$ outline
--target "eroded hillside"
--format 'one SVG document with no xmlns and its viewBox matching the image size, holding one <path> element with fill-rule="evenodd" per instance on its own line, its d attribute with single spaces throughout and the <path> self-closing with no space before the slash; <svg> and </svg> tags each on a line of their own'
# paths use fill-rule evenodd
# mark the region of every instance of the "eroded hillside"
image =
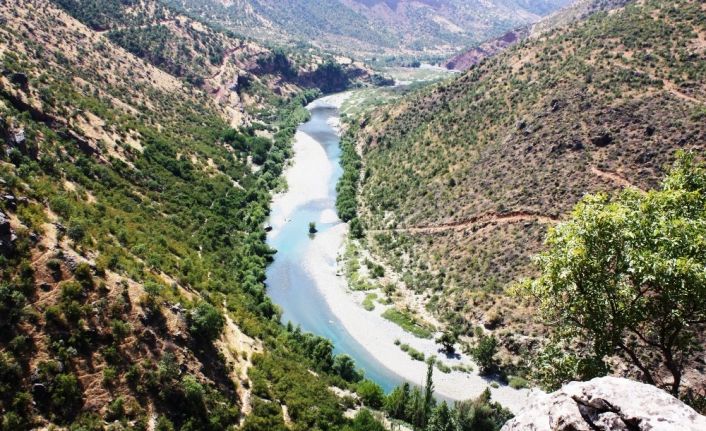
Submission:
<svg viewBox="0 0 706 431">
<path fill-rule="evenodd" d="M 665 1 L 645 0 L 608 14 L 600 13 L 570 29 L 554 31 L 522 43 L 495 57 L 484 61 L 459 78 L 409 98 L 401 107 L 379 112 L 361 123 L 358 145 L 363 154 L 359 214 L 367 230 L 368 246 L 400 275 L 401 284 L 425 297 L 428 308 L 468 334 L 476 324 L 496 331 L 506 347 L 516 354 L 533 342 L 524 336 L 540 336 L 546 330 L 535 323 L 533 307 L 506 293 L 509 285 L 534 271 L 529 258 L 539 250 L 548 227 L 560 220 L 585 193 L 632 187 L 646 189 L 656 187 L 678 148 L 703 153 L 706 143 L 706 5 L 695 0 Z"/>
<path fill-rule="evenodd" d="M 332 384 L 347 385 L 332 369 L 332 345 L 316 337 L 287 330 L 277 323 L 277 310 L 265 295 L 264 272 L 273 252 L 265 244 L 264 223 L 273 189 L 277 187 L 296 125 L 308 116 L 303 106 L 320 91 L 305 90 L 278 69 L 260 70 L 276 52 L 218 31 L 150 1 L 118 2 L 11 0 L 0 5 L 0 148 L 0 415 L 0 429 L 15 430 L 72 425 L 76 429 L 225 429 L 241 424 L 255 430 L 262 421 L 282 430 L 286 418 L 293 430 L 346 424 L 340 399 L 328 389 Z M 325 62 L 325 73 L 359 70 L 350 65 L 337 69 Z M 320 70 L 314 61 L 309 72 Z M 295 393 L 282 388 L 297 386 Z"/>
</svg>

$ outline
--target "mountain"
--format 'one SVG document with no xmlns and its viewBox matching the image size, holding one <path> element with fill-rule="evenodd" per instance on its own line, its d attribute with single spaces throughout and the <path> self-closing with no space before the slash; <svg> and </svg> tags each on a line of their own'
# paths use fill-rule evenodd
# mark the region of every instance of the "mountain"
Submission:
<svg viewBox="0 0 706 431">
<path fill-rule="evenodd" d="M 336 52 L 366 57 L 399 56 L 446 56 L 462 47 L 478 42 L 512 28 L 533 22 L 562 6 L 568 4 L 570 0 L 396 0 L 329 0 L 314 2 L 303 0 L 276 1 L 272 0 L 198 0 L 169 0 L 181 8 L 234 31 L 275 42 L 306 43 Z"/>
<path fill-rule="evenodd" d="M 329 387 L 348 385 L 333 368 L 335 360 L 329 341 L 279 325 L 277 309 L 265 294 L 265 268 L 274 251 L 266 246 L 264 226 L 273 190 L 277 189 L 295 128 L 309 113 L 302 107 L 324 90 L 336 90 L 370 78 L 369 70 L 310 53 L 290 56 L 214 28 L 152 0 L 9 0 L 0 5 L 0 430 L 53 429 L 231 429 L 241 423 L 246 429 L 285 429 L 285 417 L 291 429 L 337 429 L 348 423 L 340 399 Z"/>
<path fill-rule="evenodd" d="M 501 36 L 484 41 L 478 45 L 455 55 L 443 63 L 444 67 L 454 70 L 466 70 L 484 60 L 529 37 L 537 37 L 546 32 L 570 25 L 584 19 L 597 12 L 608 11 L 624 6 L 632 0 L 578 0 L 532 24 L 511 30 Z"/>
<path fill-rule="evenodd" d="M 411 291 L 434 313 L 463 334 L 472 334 L 478 325 L 495 332 L 513 362 L 550 330 L 533 320 L 536 308 L 507 292 L 516 281 L 536 273 L 530 257 L 542 249 L 547 228 L 562 220 L 584 194 L 635 187 L 645 190 L 657 187 L 677 150 L 690 150 L 703 156 L 706 146 L 706 27 L 706 10 L 698 0 L 636 2 L 608 13 L 602 12 L 576 24 L 527 39 L 470 69 L 459 77 L 407 97 L 397 106 L 378 111 L 355 124 L 362 165 L 358 215 L 367 232 L 363 242 L 392 274 L 388 279 L 402 297 Z M 697 367 L 691 378 L 703 383 L 703 369 Z"/>
</svg>

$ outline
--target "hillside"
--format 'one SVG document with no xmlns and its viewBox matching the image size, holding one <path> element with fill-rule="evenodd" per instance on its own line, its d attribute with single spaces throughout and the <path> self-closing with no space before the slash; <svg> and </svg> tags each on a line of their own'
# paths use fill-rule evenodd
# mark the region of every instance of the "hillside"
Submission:
<svg viewBox="0 0 706 431">
<path fill-rule="evenodd" d="M 704 154 L 706 143 L 706 8 L 701 1 L 651 1 L 634 3 L 609 14 L 600 12 L 580 24 L 528 39 L 474 67 L 460 77 L 406 98 L 399 106 L 374 113 L 355 126 L 362 163 L 358 214 L 367 231 L 365 244 L 386 270 L 382 283 L 395 287 L 394 299 L 410 309 L 434 314 L 465 334 L 472 334 L 476 325 L 495 332 L 514 361 L 548 331 L 535 318 L 534 306 L 508 294 L 508 288 L 517 280 L 535 273 L 529 259 L 541 249 L 547 228 L 563 218 L 584 194 L 633 187 L 644 189 L 657 187 L 678 148 Z M 418 298 L 427 308 L 418 307 Z M 704 379 L 697 374 L 692 382 Z"/>
<path fill-rule="evenodd" d="M 484 41 L 478 45 L 457 54 L 443 62 L 443 66 L 452 70 L 465 70 L 525 39 L 532 37 L 540 37 L 543 33 L 553 30 L 557 30 L 587 18 L 594 13 L 609 11 L 626 5 L 632 0 L 577 0 L 565 7 L 545 17 L 534 23 L 511 30 L 501 36 Z"/>
<path fill-rule="evenodd" d="M 277 309 L 265 295 L 264 270 L 273 253 L 265 244 L 264 222 L 297 124 L 309 115 L 303 106 L 324 89 L 331 90 L 370 78 L 367 70 L 310 55 L 296 59 L 210 27 L 152 1 L 10 0 L 0 5 L 0 154 L 0 430 L 20 430 L 59 427 L 87 430 L 114 429 L 229 429 L 240 423 L 247 429 L 284 429 L 286 419 L 291 429 L 336 429 L 347 424 L 341 399 L 328 388 L 349 385 L 333 367 L 332 346 L 328 341 L 280 326 Z"/>
<path fill-rule="evenodd" d="M 368 58 L 389 56 L 394 57 L 447 56 L 461 47 L 470 45 L 513 28 L 533 22 L 562 6 L 569 4 L 569 0 L 495 0 L 491 1 L 429 0 L 376 1 L 364 0 L 330 0 L 315 2 L 300 0 L 275 1 L 271 0 L 237 0 L 219 1 L 169 0 L 174 4 L 196 15 L 234 31 L 278 43 L 285 41 L 312 45 L 331 51 Z"/>
</svg>

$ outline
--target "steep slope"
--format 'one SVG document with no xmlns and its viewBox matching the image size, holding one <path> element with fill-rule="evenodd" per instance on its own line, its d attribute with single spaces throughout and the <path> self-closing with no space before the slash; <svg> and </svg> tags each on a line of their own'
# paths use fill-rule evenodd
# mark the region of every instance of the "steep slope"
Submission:
<svg viewBox="0 0 706 431">
<path fill-rule="evenodd" d="M 563 8 L 545 17 L 535 23 L 511 30 L 499 37 L 487 40 L 478 45 L 457 54 L 443 63 L 444 67 L 453 70 L 466 70 L 486 59 L 529 37 L 537 37 L 546 32 L 562 28 L 584 19 L 597 12 L 608 11 L 624 6 L 632 0 L 578 0 Z"/>
<path fill-rule="evenodd" d="M 370 82 L 378 77 L 363 64 L 344 58 L 335 58 L 314 52 L 288 52 L 285 59 L 282 52 L 276 52 L 257 43 L 237 37 L 231 32 L 219 31 L 204 23 L 184 15 L 158 2 L 143 0 L 120 1 L 112 0 L 58 0 L 57 3 L 76 18 L 96 32 L 105 35 L 109 40 L 171 75 L 182 79 L 214 95 L 216 100 L 230 115 L 232 125 L 237 126 L 252 119 L 252 114 L 273 103 L 271 96 L 276 92 L 281 96 L 291 96 L 302 88 L 319 88 L 325 91 L 339 91 L 354 82 Z M 263 68 L 263 64 L 268 64 L 279 61 L 275 67 Z"/>
<path fill-rule="evenodd" d="M 677 149 L 693 150 L 703 155 L 706 143 L 706 26 L 706 8 L 701 1 L 642 1 L 609 14 L 601 13 L 572 28 L 553 32 L 522 43 L 478 65 L 459 78 L 413 96 L 400 106 L 363 120 L 358 135 L 363 167 L 358 214 L 368 229 L 368 246 L 400 275 L 401 284 L 425 296 L 428 308 L 468 334 L 478 324 L 497 330 L 505 346 L 517 352 L 545 329 L 533 324 L 532 308 L 507 295 L 506 288 L 519 278 L 532 274 L 530 256 L 540 249 L 546 228 L 564 215 L 586 193 L 632 186 L 645 189 L 656 186 Z"/>
<path fill-rule="evenodd" d="M 283 427 L 287 408 L 292 429 L 336 428 L 346 423 L 339 398 L 327 389 L 332 383 L 347 384 L 332 372 L 333 349 L 328 341 L 280 327 L 276 309 L 265 295 L 264 269 L 273 252 L 265 245 L 264 221 L 297 124 L 308 115 L 302 106 L 319 91 L 304 91 L 277 70 L 256 74 L 265 59 L 276 55 L 270 50 L 216 31 L 151 1 L 86 1 L 10 0 L 0 5 L 0 197 L 0 429 L 19 430 L 71 425 L 75 429 L 228 429 L 240 423 L 264 421 Z M 223 61 L 230 65 L 219 78 L 209 75 L 219 64 L 204 54 L 224 43 Z M 219 86 L 237 77 L 238 98 L 225 101 Z M 160 42 L 151 44 L 154 26 L 169 30 L 156 33 Z M 145 30 L 144 37 L 115 37 Z M 233 129 L 230 124 L 243 122 L 252 126 Z M 233 120 L 233 109 L 243 114 L 240 121 Z M 183 63 L 163 63 L 174 55 Z"/>
<path fill-rule="evenodd" d="M 372 1 L 366 0 L 328 0 L 321 2 L 298 0 L 277 1 L 269 0 L 198 1 L 190 0 L 170 0 L 174 4 L 234 31 L 277 42 L 285 39 L 291 42 L 303 42 L 337 52 L 360 56 L 447 56 L 462 46 L 466 46 L 515 27 L 530 23 L 566 4 L 570 0 L 495 0 L 491 1 L 431 0 Z"/>
</svg>

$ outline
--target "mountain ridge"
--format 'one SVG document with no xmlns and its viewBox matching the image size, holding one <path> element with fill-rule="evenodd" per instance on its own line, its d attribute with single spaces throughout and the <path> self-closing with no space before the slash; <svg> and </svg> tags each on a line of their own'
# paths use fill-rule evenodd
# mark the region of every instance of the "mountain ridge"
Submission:
<svg viewBox="0 0 706 431">
<path fill-rule="evenodd" d="M 324 49 L 367 58 L 385 56 L 430 56 L 447 55 L 461 46 L 485 39 L 490 35 L 523 24 L 535 21 L 542 15 L 568 3 L 568 0 L 495 0 L 490 3 L 478 0 L 470 2 L 455 0 L 403 0 L 392 2 L 372 2 L 353 0 L 328 0 L 323 3 L 311 4 L 301 0 L 289 0 L 285 3 L 268 0 L 237 0 L 225 2 L 210 1 L 205 3 L 188 0 L 172 0 L 173 3 L 195 14 L 199 14 L 224 27 L 243 32 L 255 37 L 271 41 L 310 44 Z"/>
</svg>

